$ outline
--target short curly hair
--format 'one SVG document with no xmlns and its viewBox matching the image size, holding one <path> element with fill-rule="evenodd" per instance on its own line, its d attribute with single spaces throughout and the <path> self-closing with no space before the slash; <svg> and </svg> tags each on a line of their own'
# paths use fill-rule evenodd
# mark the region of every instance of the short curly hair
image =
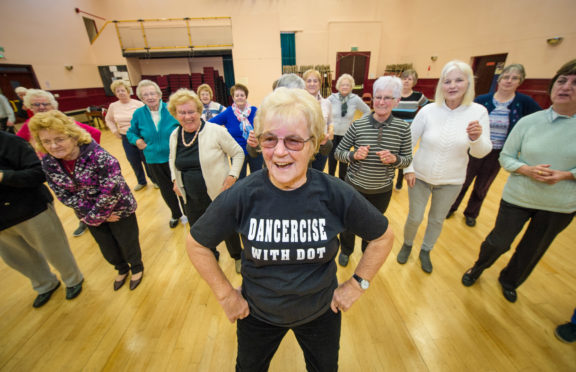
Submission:
<svg viewBox="0 0 576 372">
<path fill-rule="evenodd" d="M 248 89 L 245 85 L 241 84 L 236 84 L 230 88 L 230 95 L 233 97 L 236 90 L 239 90 L 244 92 L 247 99 L 249 93 Z"/>
<path fill-rule="evenodd" d="M 110 87 L 111 91 L 115 94 L 116 89 L 121 86 L 123 86 L 129 94 L 132 94 L 132 88 L 128 82 L 124 80 L 120 79 L 119 80 L 115 80 L 111 83 Z"/>
<path fill-rule="evenodd" d="M 201 116 L 203 109 L 203 105 L 199 98 L 197 94 L 190 90 L 185 88 L 181 88 L 171 95 L 169 99 L 168 105 L 168 109 L 171 115 L 175 118 L 177 118 L 177 106 L 185 104 L 191 101 L 196 104 L 196 109 Z"/>
<path fill-rule="evenodd" d="M 201 84 L 197 89 L 197 94 L 199 97 L 202 91 L 206 91 L 209 93 L 210 99 L 211 101 L 213 98 L 213 91 L 209 84 Z"/>
<path fill-rule="evenodd" d="M 42 130 L 52 130 L 70 137 L 76 140 L 79 145 L 91 143 L 92 138 L 88 132 L 76 124 L 74 120 L 58 110 L 53 110 L 35 114 L 30 120 L 28 125 L 31 133 L 35 141 L 35 146 L 37 150 L 43 153 L 49 153 L 43 145 L 39 137 L 39 132 Z"/>
<path fill-rule="evenodd" d="M 26 94 L 23 99 L 23 102 L 26 107 L 31 108 L 31 100 L 36 97 L 43 97 L 47 99 L 55 110 L 59 109 L 58 108 L 58 103 L 55 98 L 53 94 L 47 91 L 38 89 L 28 89 Z"/>
</svg>

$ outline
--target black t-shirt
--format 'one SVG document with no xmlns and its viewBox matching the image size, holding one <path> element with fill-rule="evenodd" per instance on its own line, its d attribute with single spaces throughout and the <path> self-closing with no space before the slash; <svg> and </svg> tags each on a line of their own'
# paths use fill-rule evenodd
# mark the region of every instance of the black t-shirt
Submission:
<svg viewBox="0 0 576 372">
<path fill-rule="evenodd" d="M 242 255 L 243 295 L 249 303 L 251 314 L 261 320 L 274 325 L 292 327 L 312 321 L 328 310 L 334 291 L 338 286 L 335 260 L 339 247 L 337 235 L 346 229 L 368 241 L 375 239 L 384 234 L 388 226 L 388 220 L 360 194 L 352 187 L 339 179 L 313 169 L 308 170 L 306 183 L 296 190 L 283 191 L 275 187 L 268 178 L 268 173 L 265 169 L 254 173 L 218 196 L 205 213 L 191 228 L 191 233 L 195 240 L 207 247 L 215 246 L 234 231 L 240 233 L 244 246 Z"/>
</svg>

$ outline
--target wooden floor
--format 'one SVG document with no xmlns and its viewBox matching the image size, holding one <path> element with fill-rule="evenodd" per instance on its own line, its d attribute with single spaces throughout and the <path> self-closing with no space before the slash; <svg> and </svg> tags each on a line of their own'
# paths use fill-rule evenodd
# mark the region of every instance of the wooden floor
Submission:
<svg viewBox="0 0 576 372">
<path fill-rule="evenodd" d="M 343 317 L 340 359 L 340 371 L 576 371 L 576 344 L 569 345 L 559 342 L 553 334 L 555 326 L 568 321 L 576 305 L 576 222 L 560 235 L 527 281 L 518 291 L 519 299 L 515 304 L 508 303 L 501 294 L 497 276 L 510 254 L 504 255 L 471 289 L 460 285 L 461 275 L 476 259 L 480 243 L 492 227 L 506 174 L 501 173 L 491 190 L 475 228 L 466 227 L 460 210 L 446 224 L 432 255 L 435 271 L 429 276 L 420 269 L 416 251 L 404 266 L 396 263 L 396 255 L 402 243 L 402 231 L 408 204 L 406 189 L 395 191 L 387 213 L 396 236 L 393 252 L 378 274 L 368 292 Z M 27 279 L 0 262 L 0 371 L 233 371 L 236 352 L 235 325 L 229 323 L 216 301 L 187 258 L 184 247 L 186 228 L 180 225 L 174 230 L 168 228 L 169 212 L 156 189 L 149 187 L 136 193 L 145 272 L 141 286 L 132 293 L 126 286 L 116 293 L 112 288 L 115 271 L 103 258 L 89 232 L 78 238 L 71 237 L 78 222 L 70 210 L 57 202 L 57 210 L 86 281 L 82 294 L 72 302 L 64 299 L 64 290 L 59 289 L 44 307 L 34 310 L 31 305 L 36 295 Z M 305 371 L 302 353 L 290 333 L 280 346 L 271 366 L 271 371 Z M 107 131 L 103 133 L 103 146 L 119 159 L 127 181 L 133 187 L 136 183 L 119 141 Z M 222 246 L 221 266 L 235 285 L 240 285 L 242 279 L 235 273 L 233 261 Z M 338 278 L 344 281 L 351 276 L 360 256 L 357 249 L 347 269 L 339 267 Z M 424 230 L 422 225 L 415 244 L 420 244 Z"/>
</svg>

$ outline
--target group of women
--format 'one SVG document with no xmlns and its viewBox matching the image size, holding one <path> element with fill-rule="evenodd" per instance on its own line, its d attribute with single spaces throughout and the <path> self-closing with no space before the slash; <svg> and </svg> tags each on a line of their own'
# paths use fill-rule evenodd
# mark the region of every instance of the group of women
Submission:
<svg viewBox="0 0 576 372">
<path fill-rule="evenodd" d="M 337 369 L 341 316 L 365 291 L 392 249 L 393 234 L 383 213 L 390 199 L 395 169 L 403 169 L 409 193 L 409 209 L 397 262 L 407 263 L 429 199 L 428 223 L 419 254 L 421 269 L 431 274 L 433 267 L 430 254 L 440 234 L 444 221 L 458 205 L 457 199 L 469 177 L 490 179 L 483 186 L 487 191 L 497 166 L 495 158 L 511 175 L 506 185 L 494 229 L 482 244 L 478 261 L 462 276 L 462 284 L 470 286 L 508 249 L 527 221 L 531 221 L 512 258 L 499 277 L 505 299 L 516 302 L 516 288 L 525 280 L 556 236 L 571 222 L 576 212 L 576 150 L 569 141 L 576 136 L 576 59 L 561 67 L 550 86 L 551 108 L 519 119 L 538 106 L 528 98 L 514 92 L 524 77 L 523 69 L 514 64 L 501 73 L 496 94 L 474 100 L 474 78 L 470 65 L 452 60 L 442 70 L 433 104 L 422 107 L 410 125 L 391 114 L 403 98 L 414 97 L 413 113 L 426 101 L 412 91 L 417 75 L 408 72 L 403 82 L 396 78 L 379 78 L 374 85 L 374 113 L 352 91 L 355 83 L 350 76 L 340 76 L 329 107 L 318 93 L 318 73 L 305 73 L 305 89 L 278 88 L 265 98 L 260 108 L 248 105 L 248 88 L 239 84 L 232 88 L 233 105 L 223 110 L 210 101 L 211 90 L 200 90 L 200 96 L 183 88 L 172 95 L 168 104 L 162 103 L 160 87 L 145 79 L 138 84 L 137 93 L 144 105 L 127 108 L 129 87 L 117 85 L 114 90 L 120 101 L 108 121 L 122 135 L 127 123 L 126 111 L 134 109 L 126 135 L 126 146 L 137 146 L 172 215 L 169 225 L 175 228 L 183 210 L 192 226 L 186 247 L 191 261 L 217 297 L 229 320 L 237 323 L 238 350 L 237 367 L 242 370 L 265 370 L 286 332 L 291 328 L 303 349 L 308 370 L 333 370 Z M 93 141 L 87 133 L 59 111 L 37 113 L 28 123 L 38 149 L 47 154 L 41 161 L 50 186 L 61 201 L 72 208 L 90 230 L 106 259 L 119 271 L 113 286 L 118 291 L 131 271 L 130 289 L 138 287 L 143 273 L 134 198 L 120 172 L 117 160 Z M 337 283 L 335 258 L 339 250 L 338 234 L 348 256 L 356 234 L 363 239 L 363 255 L 352 277 L 341 284 Z M 328 117 L 332 118 L 335 159 L 328 163 L 332 175 L 339 160 L 341 180 L 309 167 L 322 143 L 332 134 Z M 235 290 L 218 265 L 217 245 L 223 240 L 243 277 L 242 288 Z M 491 156 L 480 168 L 491 171 L 489 176 L 480 175 L 469 159 Z M 246 144 L 256 139 L 260 157 L 247 157 Z M 253 175 L 235 186 L 237 179 L 244 177 L 248 164 Z M 134 152 L 132 167 L 142 166 L 142 158 Z M 350 125 L 357 109 L 368 114 Z M 146 179 L 138 179 L 138 185 L 144 186 Z"/>
</svg>

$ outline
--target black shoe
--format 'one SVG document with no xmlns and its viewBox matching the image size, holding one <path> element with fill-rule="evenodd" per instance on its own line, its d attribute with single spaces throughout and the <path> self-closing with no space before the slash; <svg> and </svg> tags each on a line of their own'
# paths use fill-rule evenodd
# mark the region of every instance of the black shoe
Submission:
<svg viewBox="0 0 576 372">
<path fill-rule="evenodd" d="M 41 294 L 38 295 L 34 301 L 33 306 L 34 308 L 38 308 L 46 304 L 50 299 L 52 295 L 60 286 L 60 282 L 58 282 L 56 286 L 51 290 L 45 293 Z"/>
<path fill-rule="evenodd" d="M 454 210 L 450 210 L 446 216 L 446 219 L 448 219 L 453 216 L 454 212 L 455 212 Z"/>
<path fill-rule="evenodd" d="M 403 244 L 397 256 L 397 262 L 401 264 L 405 264 L 407 261 L 411 253 L 412 246 L 406 245 L 408 244 Z"/>
<path fill-rule="evenodd" d="M 128 276 L 128 274 L 124 274 L 126 275 L 120 280 L 119 281 L 117 280 L 114 281 L 114 287 L 113 285 L 114 291 L 118 291 L 125 283 Z"/>
<path fill-rule="evenodd" d="M 576 324 L 572 323 L 567 323 L 562 325 L 561 325 L 556 328 L 555 333 L 556 337 L 563 342 L 567 343 L 571 343 L 576 341 Z"/>
<path fill-rule="evenodd" d="M 339 255 L 338 260 L 339 264 L 343 267 L 345 267 L 348 265 L 349 261 L 349 255 L 347 255 L 341 252 Z"/>
<path fill-rule="evenodd" d="M 427 273 L 431 273 L 433 270 L 433 266 L 431 262 L 430 255 L 430 251 L 422 250 L 421 249 L 419 256 L 420 261 L 422 270 Z"/>
<path fill-rule="evenodd" d="M 133 290 L 137 288 L 140 284 L 143 278 L 143 270 L 142 272 L 142 276 L 138 279 L 134 280 L 130 280 L 130 287 L 129 285 L 130 290 Z"/>
<path fill-rule="evenodd" d="M 513 303 L 517 301 L 517 294 L 516 290 L 509 290 L 502 287 L 502 292 L 504 296 L 509 302 Z"/>
<path fill-rule="evenodd" d="M 87 227 L 87 226 L 84 222 L 80 221 L 78 226 L 76 230 L 73 232 L 73 236 L 76 237 L 81 236 L 86 231 Z"/>
<path fill-rule="evenodd" d="M 179 220 L 178 218 L 174 219 L 175 218 L 171 219 L 170 218 L 169 225 L 171 229 L 172 227 L 172 229 L 178 226 Z"/>
<path fill-rule="evenodd" d="M 84 280 L 83 278 L 80 283 L 74 286 L 66 288 L 66 299 L 70 300 L 75 298 L 81 293 Z"/>
<path fill-rule="evenodd" d="M 462 284 L 467 287 L 473 286 L 479 277 L 479 275 L 477 276 L 472 275 L 473 269 L 469 269 L 463 276 L 461 280 Z"/>
<path fill-rule="evenodd" d="M 470 227 L 474 227 L 476 224 L 476 219 L 472 217 L 466 216 L 465 217 L 465 221 L 466 225 Z"/>
</svg>

